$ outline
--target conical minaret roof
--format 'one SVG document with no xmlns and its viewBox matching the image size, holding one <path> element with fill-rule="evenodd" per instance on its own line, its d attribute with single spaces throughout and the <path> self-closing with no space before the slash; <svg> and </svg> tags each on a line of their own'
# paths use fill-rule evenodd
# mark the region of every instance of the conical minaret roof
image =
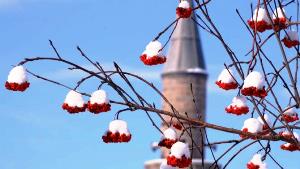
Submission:
<svg viewBox="0 0 300 169">
<path fill-rule="evenodd" d="M 169 50 L 167 56 L 167 61 L 164 67 L 163 75 L 172 73 L 187 72 L 206 74 L 206 70 L 202 49 L 200 38 L 197 25 L 191 18 L 186 19 L 180 19 L 170 41 L 170 45 Z M 194 6 L 191 0 L 188 1 Z M 192 17 L 195 18 L 194 15 L 193 13 Z"/>
</svg>

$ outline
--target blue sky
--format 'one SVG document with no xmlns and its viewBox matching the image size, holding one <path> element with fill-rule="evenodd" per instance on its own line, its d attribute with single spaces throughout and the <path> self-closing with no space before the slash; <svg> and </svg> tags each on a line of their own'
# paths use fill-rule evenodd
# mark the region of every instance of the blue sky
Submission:
<svg viewBox="0 0 300 169">
<path fill-rule="evenodd" d="M 0 69 L 0 81 L 4 83 L 11 66 L 17 63 L 25 57 L 46 56 L 54 56 L 47 39 L 52 39 L 62 56 L 83 65 L 89 65 L 80 56 L 74 47 L 78 45 L 92 58 L 109 68 L 114 60 L 126 70 L 139 73 L 160 87 L 160 72 L 162 67 L 146 67 L 141 64 L 138 57 L 148 42 L 175 18 L 174 10 L 177 4 L 175 0 L 112 0 L 108 1 L 86 0 L 0 0 L 0 17 L 1 23 L 0 32 L 0 54 L 1 58 Z M 151 125 L 143 112 L 128 112 L 120 116 L 127 121 L 133 135 L 132 143 L 117 145 L 106 145 L 100 140 L 114 114 L 108 113 L 97 116 L 86 113 L 73 116 L 61 110 L 61 105 L 68 90 L 64 89 L 30 77 L 31 88 L 23 94 L 5 91 L 4 86 L 0 87 L 0 128 L 1 133 L 0 146 L 0 169 L 63 169 L 67 168 L 80 169 L 84 168 L 95 169 L 119 169 L 123 168 L 134 169 L 142 168 L 144 161 L 159 157 L 159 152 L 153 153 L 150 148 L 150 143 L 159 139 L 160 135 Z M 206 33 L 202 31 L 201 34 L 207 67 L 209 72 L 208 91 L 207 121 L 235 128 L 240 128 L 247 117 L 233 117 L 224 113 L 224 106 L 230 103 L 235 93 L 225 93 L 215 87 L 213 83 L 219 72 L 223 69 L 222 65 L 229 60 L 224 50 L 219 42 Z M 239 57 L 245 57 L 245 52 L 251 48 L 251 41 L 245 29 L 235 13 L 236 7 L 240 10 L 243 16 L 249 16 L 250 12 L 249 1 L 225 0 L 227 1 L 213 1 L 210 6 L 213 19 L 217 21 L 217 25 L 227 41 Z M 37 64 L 30 64 L 26 67 L 31 70 L 71 85 L 79 78 L 78 73 L 71 73 L 65 70 L 65 65 L 41 62 Z M 278 147 L 282 143 L 275 143 L 273 147 L 273 155 L 280 160 L 285 168 L 294 169 L 300 169 L 297 161 L 300 157 L 300 153 L 288 153 L 280 151 Z M 230 169 L 243 168 L 245 164 L 260 147 L 254 146 L 245 152 L 229 166 Z M 144 92 L 145 97 L 159 105 L 161 98 L 152 95 L 152 91 L 136 82 L 136 87 Z M 211 141 L 238 137 L 211 131 L 209 133 Z M 97 82 L 92 81 L 84 85 L 81 89 L 87 92 L 95 90 Z M 226 147 L 218 147 L 216 154 L 220 155 Z M 280 57 L 277 50 L 273 50 L 272 55 L 276 58 Z M 266 47 L 273 49 L 276 44 L 270 43 Z M 272 169 L 278 168 L 267 159 Z M 278 93 L 283 99 L 287 95 L 283 92 Z M 273 59 L 276 63 L 280 64 L 280 59 Z M 112 98 L 117 99 L 116 94 L 111 94 Z M 229 156 L 220 162 L 227 161 Z M 112 112 L 118 111 L 117 106 Z M 166 40 L 166 36 L 160 40 Z M 208 154 L 208 160 L 212 157 Z"/>
</svg>

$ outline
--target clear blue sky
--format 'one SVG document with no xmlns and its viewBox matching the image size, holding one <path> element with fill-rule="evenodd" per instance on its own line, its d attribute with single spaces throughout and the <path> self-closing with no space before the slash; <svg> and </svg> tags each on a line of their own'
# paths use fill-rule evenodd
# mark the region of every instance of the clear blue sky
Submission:
<svg viewBox="0 0 300 169">
<path fill-rule="evenodd" d="M 160 87 L 160 76 L 161 66 L 148 68 L 142 65 L 138 58 L 147 43 L 161 30 L 175 18 L 174 10 L 177 4 L 177 0 L 106 0 L 0 0 L 0 54 L 1 58 L 0 67 L 0 80 L 3 84 L 11 67 L 25 57 L 42 56 L 53 56 L 53 52 L 49 46 L 48 39 L 52 39 L 63 57 L 65 57 L 83 65 L 87 65 L 75 49 L 76 45 L 80 45 L 86 52 L 91 57 L 107 67 L 111 67 L 114 60 L 126 70 L 140 73 Z M 110 113 L 95 116 L 87 113 L 73 116 L 61 110 L 61 105 L 68 90 L 31 78 L 31 88 L 23 94 L 9 92 L 4 89 L 4 84 L 0 89 L 0 135 L 0 169 L 86 169 L 136 169 L 143 168 L 143 161 L 159 157 L 159 152 L 153 153 L 150 149 L 150 142 L 159 140 L 160 134 L 150 126 L 152 125 L 143 112 L 128 113 L 122 114 L 122 118 L 128 121 L 133 137 L 132 142 L 128 144 L 114 145 L 107 145 L 101 142 L 100 138 L 105 131 L 117 108 Z M 240 129 L 246 117 L 233 117 L 224 113 L 224 106 L 230 103 L 234 93 L 225 93 L 215 87 L 213 83 L 224 62 L 228 61 L 228 57 L 218 41 L 202 31 L 201 33 L 206 62 L 209 74 L 207 121 Z M 213 19 L 217 21 L 217 25 L 239 57 L 244 57 L 245 52 L 251 47 L 251 42 L 245 29 L 235 13 L 235 8 L 239 8 L 244 17 L 250 14 L 249 5 L 250 1 L 225 0 L 227 1 L 213 1 L 210 6 Z M 71 74 L 65 71 L 66 66 L 42 62 L 28 65 L 29 69 L 71 85 L 79 78 L 78 74 Z M 287 169 L 299 169 L 299 163 L 300 153 L 288 153 L 279 151 L 280 142 L 273 145 L 273 154 Z M 228 167 L 232 169 L 243 168 L 259 147 L 255 146 L 245 152 Z M 138 84 L 137 85 L 148 99 L 160 104 L 160 97 L 150 95 L 151 91 Z M 209 132 L 212 141 L 232 137 L 218 132 Z M 82 90 L 90 92 L 96 88 L 97 82 L 93 81 L 83 86 Z M 218 147 L 216 154 L 220 155 L 226 147 Z M 277 169 L 271 163 L 269 169 Z M 281 56 L 274 51 L 274 57 Z M 269 44 L 270 49 L 275 44 Z M 283 98 L 285 93 L 280 93 Z M 227 161 L 226 157 L 221 162 Z M 112 93 L 113 98 L 117 97 Z M 211 159 L 210 154 L 207 159 Z"/>
</svg>

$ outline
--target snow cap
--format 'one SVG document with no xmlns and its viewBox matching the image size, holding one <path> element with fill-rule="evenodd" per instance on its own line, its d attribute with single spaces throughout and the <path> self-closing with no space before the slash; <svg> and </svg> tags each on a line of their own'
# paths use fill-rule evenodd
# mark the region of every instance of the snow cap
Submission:
<svg viewBox="0 0 300 169">
<path fill-rule="evenodd" d="M 21 66 L 17 66 L 12 69 L 9 73 L 7 81 L 9 83 L 14 83 L 21 84 L 26 82 L 27 81 L 27 77 L 26 70 L 23 66 L 19 65 Z"/>
<path fill-rule="evenodd" d="M 278 7 L 274 12 L 272 17 L 273 19 L 282 18 L 286 18 L 285 15 L 285 10 L 282 8 Z"/>
<path fill-rule="evenodd" d="M 156 41 L 151 41 L 146 47 L 145 51 L 142 53 L 147 55 L 147 57 L 151 57 L 161 55 L 160 49 L 161 50 L 163 46 L 162 45 L 158 40 L 154 40 Z"/>
<path fill-rule="evenodd" d="M 122 120 L 113 120 L 115 121 L 111 121 L 109 125 L 109 131 L 113 133 L 119 132 L 120 134 L 124 134 L 129 135 L 130 133 L 128 129 L 127 122 L 126 122 Z"/>
<path fill-rule="evenodd" d="M 168 139 L 175 140 L 177 139 L 177 135 L 176 131 L 172 128 L 169 128 L 167 129 L 163 132 L 164 136 L 164 138 Z"/>
<path fill-rule="evenodd" d="M 231 76 L 235 76 L 234 75 L 231 69 L 224 69 L 220 74 L 218 78 L 218 81 L 221 81 L 223 83 L 229 83 L 236 82 L 234 78 Z"/>
<path fill-rule="evenodd" d="M 299 143 L 300 141 L 300 137 L 298 133 L 294 132 L 293 133 L 294 137 L 298 140 Z M 288 131 L 284 131 L 282 135 L 285 136 L 289 136 L 292 134 Z M 291 145 L 291 143 L 285 143 L 284 145 L 287 147 Z"/>
<path fill-rule="evenodd" d="M 264 21 L 270 24 L 271 23 L 269 18 L 268 17 L 266 10 L 263 8 L 257 8 L 259 9 L 255 9 L 253 12 L 253 15 L 251 19 L 253 21 Z"/>
<path fill-rule="evenodd" d="M 265 84 L 265 80 L 263 75 L 260 72 L 254 71 L 252 72 L 248 75 L 244 81 L 243 89 L 244 88 L 255 87 L 259 89 L 262 89 L 263 88 Z"/>
<path fill-rule="evenodd" d="M 177 142 L 171 147 L 171 151 L 170 155 L 172 156 L 172 155 L 179 159 L 184 155 L 186 156 L 184 157 L 190 158 L 190 152 L 188 144 L 181 142 L 177 141 L 179 142 Z"/>
<path fill-rule="evenodd" d="M 242 96 L 237 96 L 233 98 L 231 106 L 243 107 L 247 107 L 247 102 L 246 97 Z"/>
<path fill-rule="evenodd" d="M 171 166 L 167 164 L 167 160 L 163 160 L 162 165 L 161 163 L 160 169 L 176 169 L 176 168 Z"/>
<path fill-rule="evenodd" d="M 290 131 L 286 130 L 282 132 L 282 136 L 291 136 L 292 134 Z M 300 142 L 300 136 L 297 134 L 299 133 L 293 132 L 293 134 L 297 140 L 298 139 Z"/>
<path fill-rule="evenodd" d="M 286 110 L 283 114 L 291 116 L 293 116 L 297 115 L 297 113 L 295 109 L 294 108 L 290 108 Z"/>
<path fill-rule="evenodd" d="M 109 103 L 109 101 L 107 93 L 103 90 L 98 90 L 94 92 L 93 92 L 90 98 L 90 103 L 93 104 L 98 103 L 96 104 L 100 104 L 107 103 L 105 104 Z"/>
<path fill-rule="evenodd" d="M 267 123 L 269 126 L 270 127 L 272 127 L 272 123 L 268 115 L 269 114 L 264 114 L 264 119 Z M 257 118 L 262 125 L 266 125 L 265 124 L 260 116 Z"/>
<path fill-rule="evenodd" d="M 287 136 L 292 135 L 290 134 L 292 133 L 287 130 L 286 130 L 282 132 L 282 136 Z"/>
<path fill-rule="evenodd" d="M 263 130 L 263 126 L 260 122 L 260 121 L 254 118 L 250 118 L 246 120 L 245 119 L 244 125 L 242 129 L 242 130 L 246 128 L 248 129 L 248 132 L 253 133 L 254 133 L 254 134 L 262 131 Z"/>
<path fill-rule="evenodd" d="M 287 35 L 286 33 L 285 38 L 289 39 L 287 40 L 295 41 L 299 41 L 299 39 L 298 32 L 294 30 L 287 30 Z"/>
<path fill-rule="evenodd" d="M 251 160 L 250 162 L 254 164 L 254 165 L 258 165 L 259 167 L 259 169 L 267 169 L 268 168 L 266 163 L 262 161 L 262 155 L 260 154 L 255 154 Z"/>
<path fill-rule="evenodd" d="M 81 94 L 73 90 L 71 90 L 66 96 L 64 103 L 66 103 L 71 107 L 84 107 L 85 103 L 83 98 Z"/>
<path fill-rule="evenodd" d="M 188 1 L 184 0 L 180 2 L 178 7 L 186 9 L 190 8 L 190 3 Z"/>
</svg>

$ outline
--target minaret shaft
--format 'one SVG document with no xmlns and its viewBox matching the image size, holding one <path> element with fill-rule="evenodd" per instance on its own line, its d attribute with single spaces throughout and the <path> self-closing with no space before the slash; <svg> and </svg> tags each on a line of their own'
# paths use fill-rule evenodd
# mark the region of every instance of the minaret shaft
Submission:
<svg viewBox="0 0 300 169">
<path fill-rule="evenodd" d="M 175 30 L 170 42 L 169 52 L 167 57 L 168 59 L 162 75 L 163 87 L 163 94 L 171 103 L 183 116 L 187 115 L 192 118 L 200 118 L 205 121 L 206 95 L 206 81 L 207 77 L 201 43 L 197 25 L 196 24 L 193 19 L 189 18 L 187 19 L 180 19 Z M 193 159 L 200 159 L 204 158 L 203 139 L 203 130 L 194 128 L 182 134 L 181 141 L 186 141 L 190 146 L 199 147 L 192 150 Z M 176 119 L 165 116 L 163 117 L 169 124 L 178 123 Z M 163 109 L 172 112 L 172 108 L 167 103 L 163 101 Z M 162 148 L 162 157 L 165 158 L 170 154 L 168 149 Z M 195 99 L 194 103 L 191 89 L 192 85 Z M 167 124 L 163 124 L 162 127 L 163 130 L 167 128 Z M 194 165 L 193 169 L 200 169 L 200 166 Z M 184 124 L 185 129 L 186 128 L 190 127 L 189 124 Z M 179 135 L 181 135 L 181 131 L 177 130 Z M 195 14 L 191 17 L 195 19 Z"/>
<path fill-rule="evenodd" d="M 162 91 L 164 95 L 181 115 L 185 116 L 187 115 L 192 118 L 200 118 L 205 121 L 206 95 L 206 87 L 207 75 L 198 28 L 196 24 L 192 18 L 195 18 L 194 14 L 191 18 L 185 19 L 180 19 L 174 32 L 171 38 L 169 50 L 167 57 L 167 61 L 164 67 L 164 70 L 162 75 L 163 89 Z M 181 139 L 186 142 L 191 146 L 197 146 L 200 148 L 200 152 L 196 149 L 192 150 L 193 162 L 193 169 L 203 169 L 201 159 L 204 158 L 203 139 L 204 133 L 199 128 L 192 128 L 190 134 L 184 133 Z M 153 160 L 145 163 L 145 169 L 159 169 L 161 160 Z M 177 120 L 168 116 L 162 116 L 169 124 L 178 122 Z M 163 101 L 162 109 L 172 112 L 173 111 L 169 104 Z M 162 158 L 166 158 L 169 153 L 168 149 L 162 148 Z M 191 90 L 191 86 L 192 84 L 195 100 L 193 103 L 193 98 Z M 166 124 L 162 124 L 162 130 L 166 129 L 168 125 Z M 204 169 L 208 168 L 209 164 L 206 163 Z M 190 127 L 189 124 L 185 124 L 184 127 Z M 188 0 L 190 1 L 192 4 L 192 0 Z M 180 136 L 180 131 L 178 131 Z M 191 135 L 193 139 L 192 142 Z"/>
<path fill-rule="evenodd" d="M 191 118 L 198 118 L 205 119 L 206 92 L 206 75 L 202 74 L 194 73 L 175 73 L 171 74 L 163 75 L 163 93 L 166 98 L 171 102 L 175 109 L 181 113 L 181 115 L 186 116 L 186 115 Z M 198 127 L 197 129 L 192 129 L 187 131 L 189 132 L 184 132 L 183 136 L 181 137 L 181 141 L 187 142 L 191 146 L 196 146 L 200 148 L 198 149 L 195 148 L 192 152 L 193 158 L 198 159 L 204 158 L 204 153 L 201 152 L 203 151 L 202 147 L 202 143 L 203 145 L 202 138 L 203 133 Z M 176 118 L 171 118 L 168 116 L 164 116 L 164 119 L 170 124 L 174 123 L 178 123 Z M 172 112 L 172 108 L 165 102 L 163 102 L 163 109 Z M 166 158 L 169 152 L 167 149 L 162 149 L 163 157 Z M 192 84 L 195 102 L 193 102 L 192 92 L 191 89 Z M 166 124 L 162 124 L 162 129 L 167 128 Z M 190 128 L 189 124 L 184 124 L 185 128 Z M 179 136 L 181 135 L 181 131 L 177 130 Z"/>
</svg>

